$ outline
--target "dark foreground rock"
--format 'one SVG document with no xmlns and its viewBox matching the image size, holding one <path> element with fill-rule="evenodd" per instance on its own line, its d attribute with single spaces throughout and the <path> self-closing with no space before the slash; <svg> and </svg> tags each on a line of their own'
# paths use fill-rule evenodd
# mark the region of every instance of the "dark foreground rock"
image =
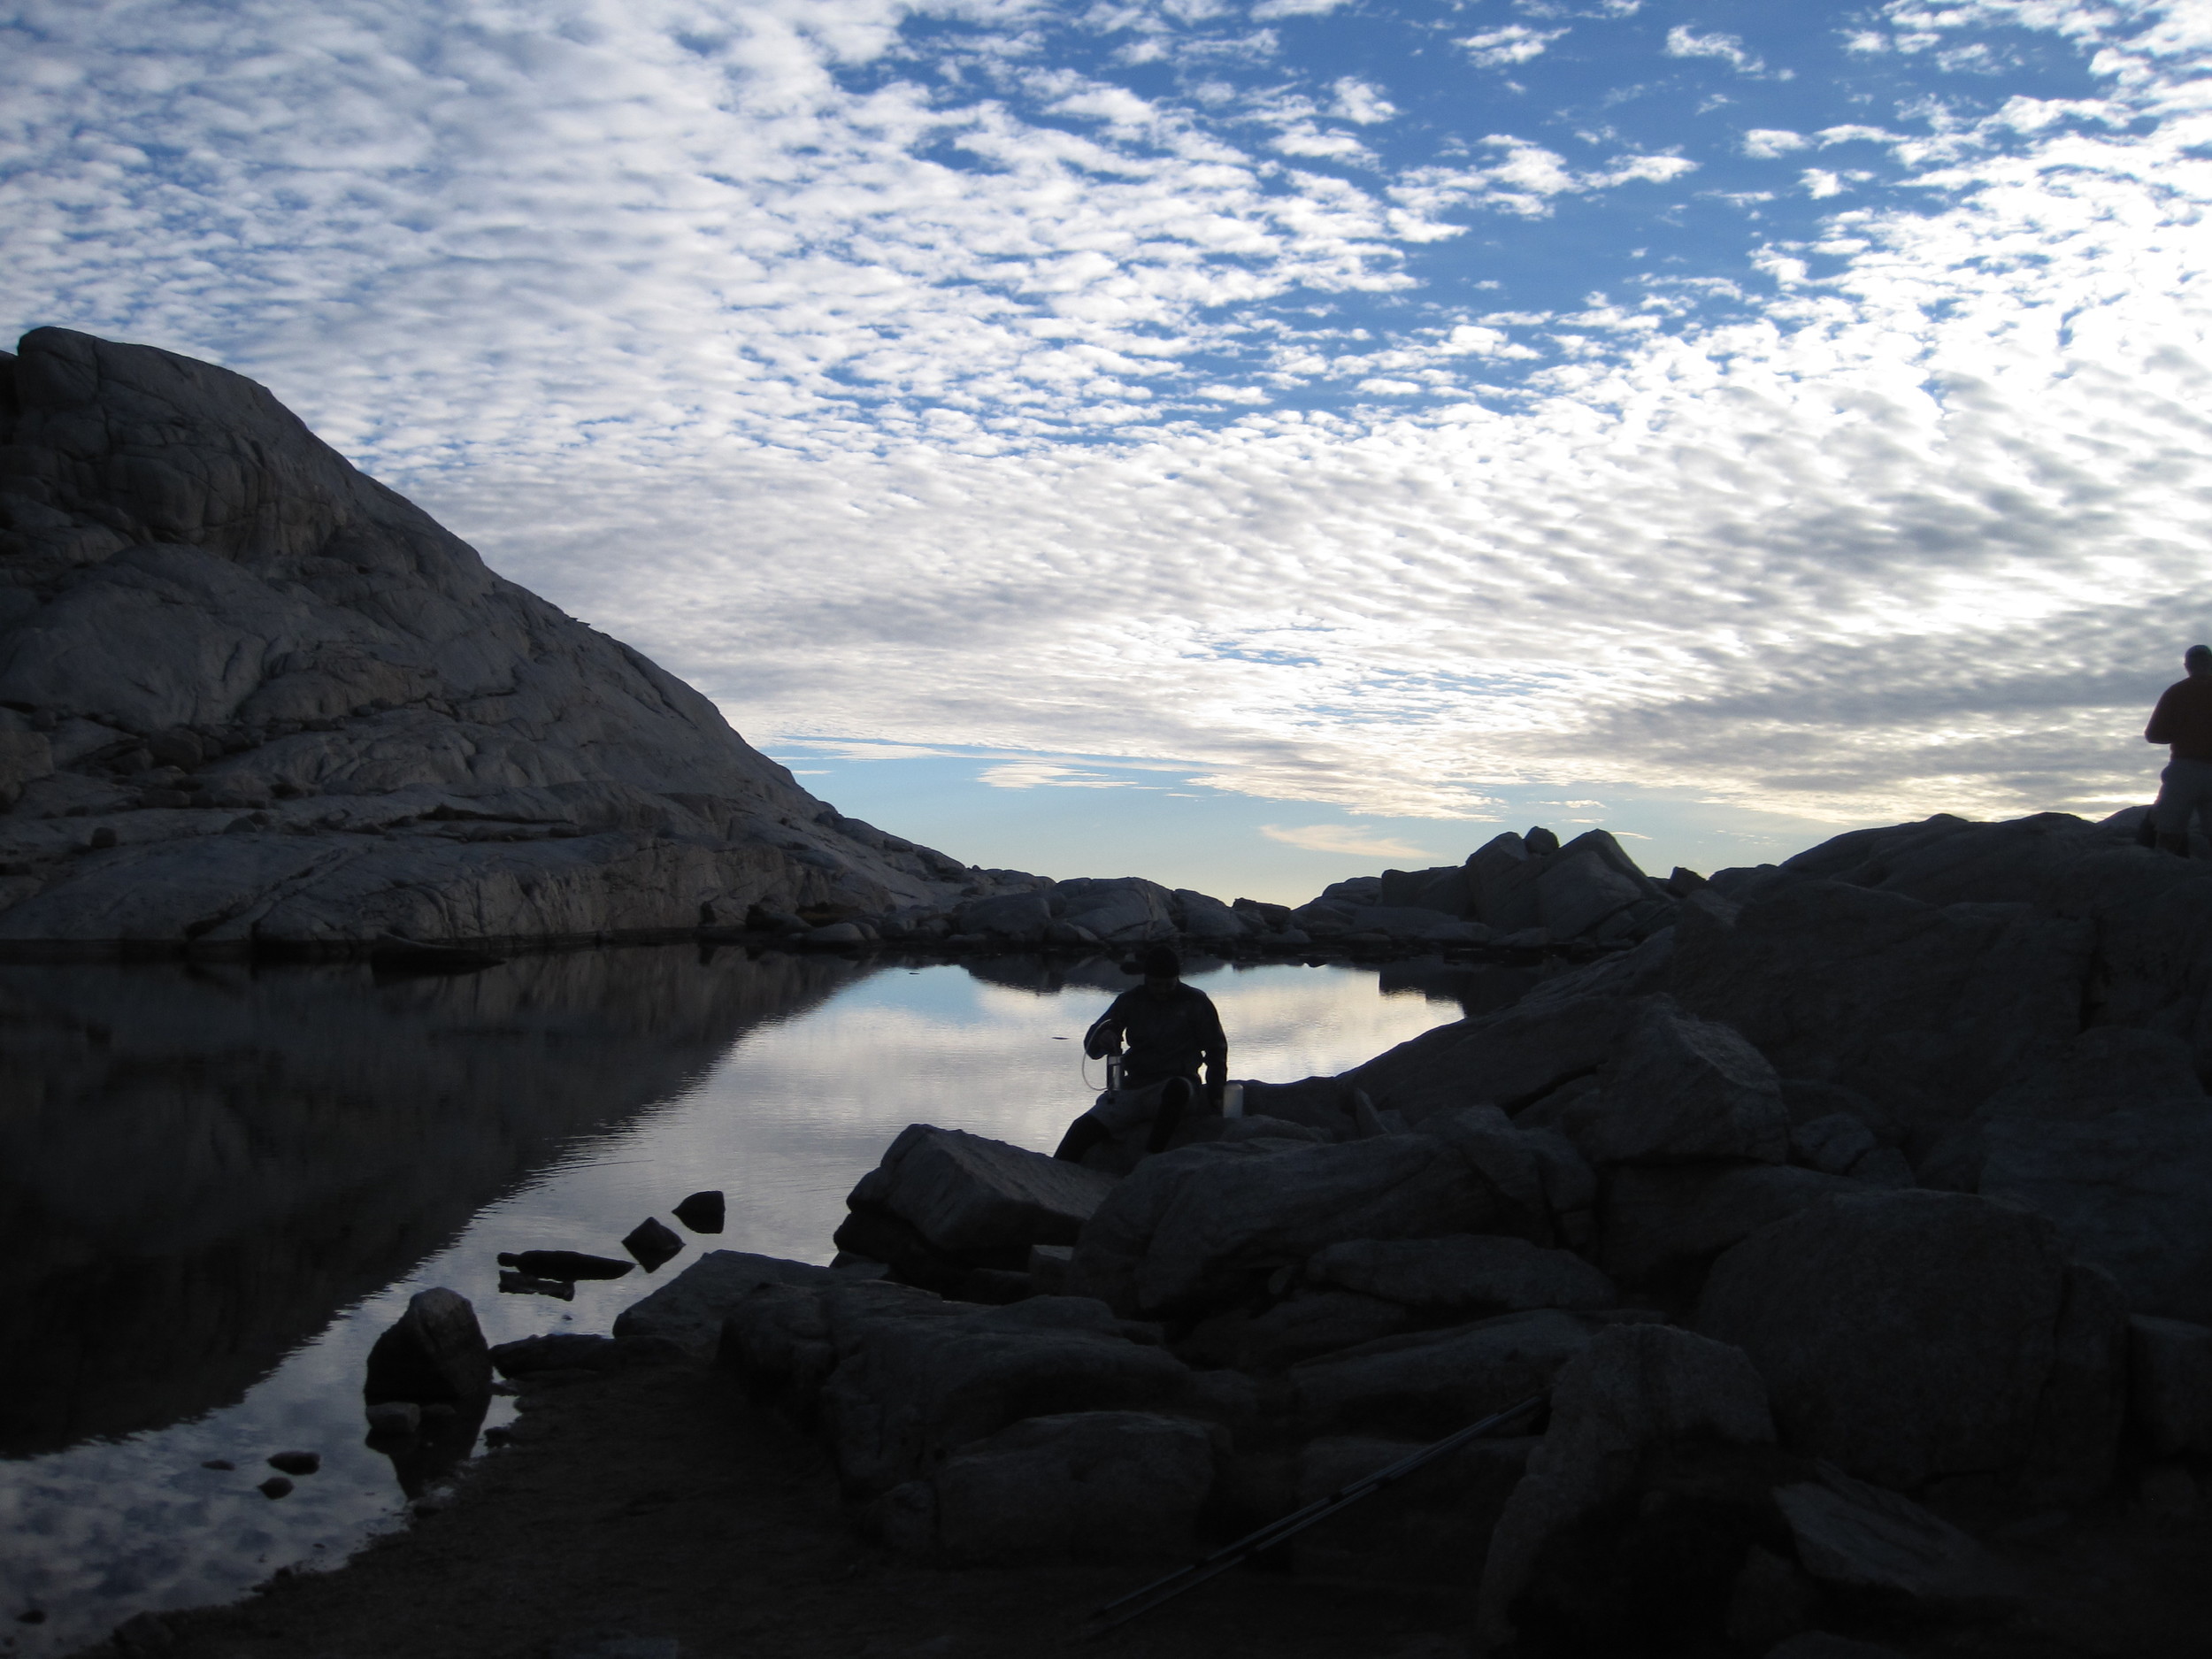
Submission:
<svg viewBox="0 0 2212 1659">
<path fill-rule="evenodd" d="M 2145 957 L 2106 939 L 2133 911 L 2109 895 L 2196 883 L 2195 872 L 2119 846 L 2120 826 L 2037 839 L 2047 868 L 2028 884 L 1997 836 L 1998 893 L 1887 891 L 1878 867 L 1809 854 L 1801 867 L 1724 872 L 1683 894 L 1674 924 L 1618 952 L 1542 972 L 1508 1003 L 1432 1031 L 1338 1078 L 1246 1084 L 1248 1120 L 1217 1125 L 1055 1210 L 1024 1196 L 1025 1179 L 1057 1179 L 1036 1154 L 913 1130 L 859 1188 L 840 1246 L 864 1255 L 868 1227 L 901 1285 L 762 1286 L 724 1325 L 724 1363 L 835 1448 L 850 1491 L 882 1535 L 942 1560 L 1014 1559 L 1147 1526 L 1206 1542 L 1287 1513 L 1329 1471 L 1367 1466 L 1527 1399 L 1550 1397 L 1540 1433 L 1472 1457 L 1470 1495 L 1425 1511 L 1483 1584 L 1479 1645 L 1518 1659 L 1645 1651 L 2038 1651 L 2055 1617 L 1996 1544 L 2066 1525 L 2058 1507 L 2134 1502 L 2169 1518 L 2200 1512 L 2196 1465 L 2212 1424 L 2212 1328 L 2196 1319 L 2207 1110 L 2187 988 L 2156 1004 Z M 1107 1476 L 1114 1447 L 1172 1464 L 1147 1520 Z M 1289 1558 L 1389 1578 L 1381 1552 L 1340 1541 Z M 2155 1026 L 2118 1025 L 2106 949 L 2131 964 L 2127 1008 L 2162 1007 Z M 1543 887 L 1491 860 L 1499 891 L 1540 903 Z M 1392 893 L 1339 895 L 1387 910 Z M 2088 897 L 2062 877 L 2096 872 Z"/>
<path fill-rule="evenodd" d="M 394 1400 L 418 1402 L 477 1401 L 488 1395 L 492 1375 L 488 1347 L 469 1301 L 449 1289 L 432 1288 L 415 1294 L 403 1317 L 377 1339 L 368 1357 L 364 1394 L 371 1403 Z"/>
<path fill-rule="evenodd" d="M 2069 1263 L 2055 1226 L 2032 1213 L 1970 1195 L 1908 1192 L 1842 1197 L 1796 1213 L 1738 1243 L 1716 1263 L 1697 1309 L 1699 1331 L 1746 1350 L 1765 1379 L 1790 1444 L 1863 1478 L 1912 1490 L 1939 1476 L 2008 1476 L 2077 1500 L 2106 1487 L 2125 1409 L 2126 1315 L 2108 1278 Z"/>
</svg>

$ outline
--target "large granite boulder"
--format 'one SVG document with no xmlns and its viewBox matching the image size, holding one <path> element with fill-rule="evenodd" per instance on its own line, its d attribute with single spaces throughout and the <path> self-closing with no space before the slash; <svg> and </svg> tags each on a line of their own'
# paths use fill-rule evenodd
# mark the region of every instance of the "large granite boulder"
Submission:
<svg viewBox="0 0 2212 1659">
<path fill-rule="evenodd" d="M 1215 944 L 1233 942 L 1256 931 L 1237 910 L 1210 895 L 1189 889 L 1175 889 L 1172 895 L 1173 917 L 1181 933 L 1190 941 Z"/>
<path fill-rule="evenodd" d="M 1555 1122 L 1594 1164 L 1688 1163 L 1728 1159 L 1780 1164 L 1788 1155 L 1791 1127 L 1778 1079 L 1766 1058 L 1728 1025 L 1685 1018 L 1663 998 L 1644 1004 L 1615 1056 L 1600 1071 L 1597 1087 L 1561 1101 L 1555 1111 L 1534 1110 L 1525 1119 Z"/>
<path fill-rule="evenodd" d="M 471 1402 L 488 1398 L 493 1370 L 489 1349 L 468 1299 L 449 1289 L 437 1286 L 417 1293 L 400 1318 L 378 1337 L 369 1354 L 363 1392 L 370 1404 L 386 1401 Z"/>
<path fill-rule="evenodd" d="M 2050 1218 L 2072 1258 L 2109 1273 L 2131 1310 L 2212 1325 L 2212 1102 L 2200 1094 L 2110 1112 L 2090 1121 L 2055 1122 L 2008 1117 L 1989 1123 L 1978 1188 L 1983 1194 L 2025 1206 Z"/>
<path fill-rule="evenodd" d="M 2086 921 L 2040 914 L 2024 903 L 1958 903 L 1938 907 L 1894 893 L 1797 877 L 1769 880 L 1737 907 L 1718 901 L 1686 906 L 1671 967 L 1673 993 L 1689 1013 L 1734 1026 L 1786 1077 L 1839 1084 L 1870 1099 L 1879 1118 L 1871 1127 L 1919 1157 L 2002 1083 L 2040 1057 L 2058 1055 L 2079 1031 L 2094 933 Z"/>
<path fill-rule="evenodd" d="M 819 1392 L 821 1418 L 844 1482 L 857 1495 L 881 1494 L 935 1469 L 949 1455 L 1026 1417 L 1102 1410 L 1155 1411 L 1180 1405 L 1191 1373 L 1173 1355 L 1137 1337 L 1157 1334 L 1118 1320 L 1102 1302 L 1080 1297 L 1036 1297 L 1006 1307 L 984 1310 L 936 1300 L 900 1286 L 819 1291 L 834 1367 Z"/>
<path fill-rule="evenodd" d="M 2080 918 L 2095 928 L 2098 942 L 2095 971 L 2083 986 L 2082 1011 L 2093 1025 L 2152 1028 L 2181 1035 L 2193 1046 L 2198 1069 L 2212 1075 L 2212 1020 L 2206 1018 L 2208 987 L 2201 974 L 2187 967 L 2212 955 L 2212 868 L 2200 860 L 2183 860 L 2135 844 L 2139 809 L 2095 823 L 2054 812 L 2002 823 L 1977 824 L 1949 816 L 1838 837 L 1787 860 L 1780 873 L 1810 875 L 1942 905 L 1999 902 L 2030 904 L 2050 915 Z"/>
<path fill-rule="evenodd" d="M 2085 1030 L 2070 1043 L 1998 1087 L 1967 1119 L 1947 1133 L 1920 1162 L 1920 1184 L 1949 1190 L 1978 1191 L 1993 1125 L 2008 1125 L 2007 1139 L 2034 1138 L 2035 1132 L 2021 1126 L 2047 1123 L 2092 1123 L 2116 1111 L 2170 1101 L 2206 1101 L 2191 1044 L 2172 1033 L 2107 1025 Z"/>
<path fill-rule="evenodd" d="M 490 572 L 473 549 L 322 443 L 260 385 L 175 354 L 46 327 L 0 363 L 0 946 L 19 950 L 114 946 L 309 951 L 365 946 L 388 933 L 419 941 L 518 941 L 659 933 L 741 920 L 753 905 L 864 912 L 942 900 L 976 872 L 834 812 L 741 740 L 710 701 L 638 654 Z"/>
<path fill-rule="evenodd" d="M 2044 1217 L 1973 1195 L 1910 1191 L 1850 1195 L 1816 1204 L 1761 1229 L 1721 1256 L 1706 1281 L 1695 1317 L 1699 1332 L 1743 1348 L 1765 1378 L 1784 1440 L 1794 1449 L 1831 1460 L 1854 1476 L 1909 1491 L 1942 1475 L 1984 1474 L 2022 1479 L 2032 1488 L 2087 1494 L 2106 1485 L 2124 1409 L 2125 1315 L 2108 1278 L 2070 1264 L 2057 1230 Z"/>
<path fill-rule="evenodd" d="M 1571 1149 L 1553 1136 L 1517 1131 L 1493 1107 L 1441 1114 L 1425 1133 L 1317 1145 L 1265 1141 L 1193 1146 L 1147 1160 L 1100 1204 L 1078 1241 L 1069 1286 L 1131 1313 L 1196 1310 L 1233 1299 L 1253 1279 L 1302 1262 L 1325 1245 L 1355 1239 L 1417 1238 L 1481 1232 L 1551 1243 L 1560 1213 L 1587 1208 L 1591 1177 Z"/>
<path fill-rule="evenodd" d="M 987 1137 L 918 1124 L 903 1130 L 848 1197 L 851 1210 L 881 1209 L 910 1224 L 933 1247 L 948 1254 L 985 1256 L 1037 1244 L 1072 1245 L 1084 1224 L 1115 1186 L 1113 1178 L 1071 1163 Z"/>
<path fill-rule="evenodd" d="M 1521 1605 L 1550 1546 L 1630 1489 L 1653 1451 L 1686 1443 L 1755 1448 L 1772 1444 L 1775 1432 L 1762 1378 L 1742 1351 L 1673 1327 L 1647 1324 L 1614 1326 L 1600 1333 L 1562 1363 L 1552 1382 L 1551 1422 L 1498 1522 L 1479 1577 L 1476 1651 L 1486 1654 L 1512 1646 L 1519 1621 L 1534 1610 Z M 1625 1573 L 1607 1575 L 1616 1591 Z"/>
<path fill-rule="evenodd" d="M 1433 1113 L 1486 1102 L 1515 1114 L 1574 1079 L 1586 1076 L 1614 1057 L 1645 1004 L 1627 998 L 1596 996 L 1528 1002 L 1485 1016 L 1433 1028 L 1326 1082 L 1328 1088 L 1348 1107 L 1352 1090 L 1365 1092 L 1378 1110 L 1394 1110 L 1415 1126 Z M 1266 1110 L 1280 1113 L 1271 1091 Z"/>
<path fill-rule="evenodd" d="M 1127 945 L 1172 938 L 1177 933 L 1174 895 L 1161 885 L 1136 876 L 1113 879 L 1087 878 L 1061 882 L 1050 892 L 1051 907 L 1056 918 L 1082 928 L 1106 943 Z"/>
</svg>

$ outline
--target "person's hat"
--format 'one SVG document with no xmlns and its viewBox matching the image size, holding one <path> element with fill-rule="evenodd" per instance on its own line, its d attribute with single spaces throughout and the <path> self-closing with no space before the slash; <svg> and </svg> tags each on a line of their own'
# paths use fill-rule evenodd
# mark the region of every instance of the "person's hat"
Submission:
<svg viewBox="0 0 2212 1659">
<path fill-rule="evenodd" d="M 2185 653 L 2185 663 L 2193 663 L 2212 659 L 2212 646 L 2200 643 L 2190 646 Z"/>
</svg>

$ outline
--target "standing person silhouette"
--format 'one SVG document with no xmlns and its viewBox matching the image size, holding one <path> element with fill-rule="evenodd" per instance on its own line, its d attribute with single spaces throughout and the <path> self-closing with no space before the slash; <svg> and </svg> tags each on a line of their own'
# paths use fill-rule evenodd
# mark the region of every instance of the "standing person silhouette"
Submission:
<svg viewBox="0 0 2212 1659">
<path fill-rule="evenodd" d="M 2195 643 L 2184 655 L 2186 677 L 2169 687 L 2161 695 L 2145 731 L 2146 741 L 2170 745 L 2170 760 L 2162 773 L 2161 787 L 2152 811 L 2158 848 L 2186 858 L 2189 855 L 2189 831 L 2193 817 L 2203 816 L 2208 834 L 2212 834 L 2212 647 Z"/>
<path fill-rule="evenodd" d="M 1102 1141 L 1150 1120 L 1148 1152 L 1162 1151 L 1202 1087 L 1198 1077 L 1203 1065 L 1207 1096 L 1218 1107 L 1226 1077 L 1226 1041 L 1217 1011 L 1206 994 L 1180 981 L 1181 959 L 1171 947 L 1155 943 L 1138 956 L 1144 983 L 1119 995 L 1084 1036 L 1086 1056 L 1095 1059 L 1126 1049 L 1118 1088 L 1102 1094 L 1093 1109 L 1071 1123 L 1054 1156 L 1076 1163 Z"/>
</svg>

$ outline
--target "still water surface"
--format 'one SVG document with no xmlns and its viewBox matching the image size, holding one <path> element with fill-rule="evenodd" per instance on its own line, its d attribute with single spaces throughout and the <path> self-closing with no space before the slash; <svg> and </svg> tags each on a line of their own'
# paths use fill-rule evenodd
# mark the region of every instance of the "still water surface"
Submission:
<svg viewBox="0 0 2212 1659">
<path fill-rule="evenodd" d="M 555 1329 L 604 1333 L 616 1313 L 710 1247 L 826 1261 L 846 1192 L 906 1123 L 928 1120 L 1047 1150 L 1091 1097 L 1076 1039 L 1126 979 L 1106 960 L 1072 967 L 1020 958 L 934 966 L 664 947 L 526 958 L 471 976 L 381 980 L 360 965 L 273 970 L 180 964 L 0 966 L 0 1654 L 55 1655 L 98 1637 L 131 1613 L 231 1599 L 283 1565 L 335 1563 L 440 1478 L 437 1467 L 402 1466 L 363 1444 L 358 1388 L 368 1347 L 419 1288 L 444 1284 L 471 1298 L 492 1342 Z M 1192 972 L 1222 1009 L 1234 1076 L 1278 1081 L 1339 1071 L 1461 1012 L 1450 980 L 1414 972 L 1271 966 Z M 573 1302 L 499 1293 L 496 1252 L 544 1247 L 613 1255 L 635 1223 L 708 1187 L 727 1194 L 728 1225 L 654 1275 L 576 1286 Z M 271 1453 L 317 1451 L 323 1467 L 277 1502 L 258 1493 Z"/>
</svg>

